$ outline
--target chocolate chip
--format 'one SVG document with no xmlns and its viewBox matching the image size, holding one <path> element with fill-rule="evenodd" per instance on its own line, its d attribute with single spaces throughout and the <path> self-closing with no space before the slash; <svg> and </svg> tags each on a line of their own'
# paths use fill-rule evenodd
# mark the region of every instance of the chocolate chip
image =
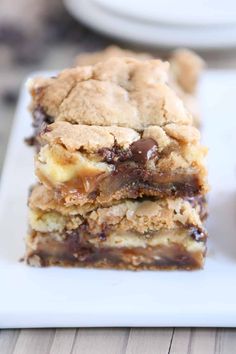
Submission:
<svg viewBox="0 0 236 354">
<path fill-rule="evenodd" d="M 130 148 L 126 149 L 121 148 L 117 143 L 111 148 L 103 148 L 98 151 L 102 155 L 104 162 L 115 164 L 129 160 L 133 160 L 138 163 L 145 164 L 149 160 L 157 156 L 157 152 L 158 148 L 156 142 L 152 138 L 140 139 L 130 145 Z"/>
<path fill-rule="evenodd" d="M 33 112 L 33 123 L 32 125 L 34 129 L 34 133 L 33 136 L 32 136 L 25 138 L 25 142 L 30 146 L 36 146 L 36 148 L 38 144 L 38 140 L 37 138 L 40 133 L 45 132 L 46 132 L 47 128 L 47 125 L 49 125 L 53 123 L 54 122 L 54 118 L 48 115 L 44 112 L 43 108 L 39 107 L 37 107 Z"/>
<path fill-rule="evenodd" d="M 115 144 L 112 149 L 108 148 L 103 148 L 99 150 L 99 154 L 102 155 L 103 160 L 108 163 L 115 164 L 119 162 L 123 162 L 132 158 L 132 153 L 130 149 L 124 149 L 119 146 L 120 145 Z"/>
<path fill-rule="evenodd" d="M 106 241 L 107 237 L 106 238 L 106 233 L 104 232 L 100 232 L 98 235 L 99 240 L 102 241 Z"/>
<path fill-rule="evenodd" d="M 29 146 L 33 146 L 37 145 L 37 138 L 36 140 L 35 136 L 31 136 L 26 138 L 25 137 L 24 142 Z"/>
<path fill-rule="evenodd" d="M 39 134 L 43 128 L 45 124 L 48 125 L 48 124 L 52 124 L 54 121 L 53 117 L 50 116 L 46 114 L 44 110 L 40 107 L 38 107 L 34 110 L 33 114 L 33 118 L 34 118 L 33 122 L 33 126 L 35 130 L 35 135 Z"/>
<path fill-rule="evenodd" d="M 201 241 L 205 240 L 206 236 L 206 234 L 205 230 L 195 226 L 194 226 L 190 228 L 190 235 L 194 240 L 198 242 Z"/>
<path fill-rule="evenodd" d="M 98 237 L 100 241 L 106 241 L 110 230 L 109 231 L 109 227 L 106 223 L 102 223 L 101 227 L 102 229 L 102 231 L 97 234 Z"/>
<path fill-rule="evenodd" d="M 66 241 L 68 249 L 72 254 L 77 252 L 78 249 L 80 245 L 80 234 L 78 229 L 71 231 L 67 231 L 67 241 Z"/>
<path fill-rule="evenodd" d="M 173 183 L 170 188 L 171 193 L 174 197 L 176 195 L 177 189 L 175 185 Z"/>
<path fill-rule="evenodd" d="M 140 139 L 131 144 L 130 148 L 131 150 L 134 161 L 138 162 L 139 163 L 144 164 L 149 160 L 157 156 L 158 148 L 156 143 L 153 139 L 149 138 L 143 138 L 145 139 Z"/>
<path fill-rule="evenodd" d="M 94 191 L 92 191 L 92 192 L 88 194 L 88 199 L 93 200 L 95 200 L 98 195 L 98 191 L 96 190 Z"/>
</svg>

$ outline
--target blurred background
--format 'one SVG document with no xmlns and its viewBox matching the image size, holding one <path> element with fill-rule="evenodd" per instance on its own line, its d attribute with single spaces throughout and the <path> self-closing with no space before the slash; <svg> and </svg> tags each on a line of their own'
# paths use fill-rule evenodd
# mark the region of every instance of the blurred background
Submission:
<svg viewBox="0 0 236 354">
<path fill-rule="evenodd" d="M 33 71 L 55 70 L 74 65 L 76 56 L 80 53 L 97 51 L 113 44 L 130 49 L 147 51 L 157 56 L 166 57 L 172 49 L 180 47 L 192 48 L 202 56 L 210 68 L 236 68 L 236 0 L 230 0 L 177 0 L 60 0 L 0 0 L 0 147 L 0 161 L 2 162 L 5 151 L 20 87 L 24 79 Z"/>
</svg>

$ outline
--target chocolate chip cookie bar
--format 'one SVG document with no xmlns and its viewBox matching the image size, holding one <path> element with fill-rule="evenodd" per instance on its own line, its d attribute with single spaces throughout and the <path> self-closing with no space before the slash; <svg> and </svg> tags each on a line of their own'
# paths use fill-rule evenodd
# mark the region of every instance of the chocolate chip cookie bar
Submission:
<svg viewBox="0 0 236 354">
<path fill-rule="evenodd" d="M 206 216 L 205 198 L 183 198 L 156 200 L 126 200 L 107 207 L 87 208 L 66 207 L 62 204 L 56 203 L 52 193 L 40 184 L 33 188 L 29 201 L 30 211 L 30 229 L 27 238 L 27 249 L 26 260 L 30 265 L 39 266 L 55 265 L 127 269 L 161 269 L 165 268 L 172 269 L 194 269 L 202 267 L 206 250 L 206 232 L 202 224 Z"/>
<path fill-rule="evenodd" d="M 41 131 L 36 137 L 39 151 L 36 157 L 36 174 L 41 182 L 65 198 L 68 203 L 84 204 L 94 202 L 105 203 L 126 198 L 134 198 L 146 196 L 165 197 L 182 197 L 203 194 L 207 191 L 206 174 L 204 163 L 205 149 L 200 143 L 200 133 L 192 124 L 192 118 L 180 100 L 166 82 L 168 64 L 157 60 L 145 61 L 123 58 L 114 58 L 98 64 L 93 67 L 80 67 L 66 70 L 54 78 L 34 80 L 30 86 L 32 97 L 32 110 L 36 122 L 39 109 L 44 118 L 41 124 Z"/>
<path fill-rule="evenodd" d="M 29 230 L 26 242 L 27 247 L 26 258 L 28 264 L 43 266 L 53 265 L 129 269 L 197 269 L 203 266 L 206 249 L 207 233 L 203 225 L 207 213 L 205 195 L 208 189 L 204 159 L 207 149 L 201 145 L 199 130 L 193 126 L 192 117 L 176 93 L 169 85 L 168 64 L 158 60 L 138 60 L 130 58 L 112 58 L 91 66 L 78 67 L 65 70 L 56 76 L 49 78 L 36 78 L 29 82 L 29 87 L 32 98 L 30 108 L 32 112 L 34 128 L 34 142 L 36 146 L 35 163 L 35 172 L 39 182 L 32 190 L 29 200 Z"/>
</svg>

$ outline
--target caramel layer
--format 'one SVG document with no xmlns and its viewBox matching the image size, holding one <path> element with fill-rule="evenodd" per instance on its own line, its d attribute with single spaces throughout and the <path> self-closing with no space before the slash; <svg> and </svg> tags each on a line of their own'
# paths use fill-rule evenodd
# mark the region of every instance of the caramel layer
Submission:
<svg viewBox="0 0 236 354">
<path fill-rule="evenodd" d="M 68 203 L 71 198 L 76 204 L 76 199 L 80 200 L 83 204 L 89 202 L 108 203 L 117 200 L 128 198 L 136 198 L 146 196 L 154 196 L 159 198 L 168 197 L 194 197 L 204 193 L 203 187 L 198 175 L 193 173 L 189 174 L 181 172 L 165 173 L 158 172 L 154 170 L 148 170 L 133 163 L 121 163 L 116 169 L 111 172 L 101 172 L 93 176 L 84 176 L 80 175 L 66 182 L 58 183 L 55 187 L 39 170 L 37 174 L 40 180 L 51 189 L 53 189 L 58 193 L 58 197 L 68 197 Z"/>
</svg>

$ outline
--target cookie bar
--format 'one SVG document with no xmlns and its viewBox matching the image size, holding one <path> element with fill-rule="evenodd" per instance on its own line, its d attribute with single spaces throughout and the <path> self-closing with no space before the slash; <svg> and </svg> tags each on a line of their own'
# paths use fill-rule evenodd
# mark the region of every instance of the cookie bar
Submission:
<svg viewBox="0 0 236 354">
<path fill-rule="evenodd" d="M 56 191 L 70 202 L 85 204 L 92 201 L 103 203 L 126 198 L 135 198 L 145 196 L 163 197 L 168 196 L 191 196 L 207 193 L 206 173 L 203 161 L 206 150 L 199 142 L 200 136 L 199 131 L 192 126 L 192 117 L 167 83 L 167 64 L 158 60 L 142 61 L 126 58 L 113 58 L 105 62 L 99 63 L 92 67 L 80 67 L 66 70 L 54 78 L 44 79 L 35 79 L 30 85 L 32 97 L 32 108 L 36 125 L 38 110 L 43 117 L 39 124 L 41 131 L 36 137 L 39 149 L 36 159 L 36 173 L 42 183 Z"/>
<path fill-rule="evenodd" d="M 204 65 L 203 61 L 195 52 L 185 49 L 179 49 L 172 52 L 168 59 L 170 64 L 169 79 L 170 84 L 177 93 L 193 116 L 194 120 L 194 125 L 198 127 L 200 124 L 200 116 L 198 104 L 198 100 L 196 95 L 198 84 Z M 126 57 L 141 60 L 149 60 L 155 58 L 149 53 L 142 53 L 120 48 L 113 45 L 106 48 L 102 51 L 90 53 L 83 53 L 77 56 L 76 61 L 77 66 L 93 65 L 99 62 L 108 60 L 113 57 L 117 57 L 122 58 Z"/>
<path fill-rule="evenodd" d="M 41 185 L 34 187 L 29 200 L 30 212 L 30 229 L 27 239 L 27 249 L 26 260 L 30 265 L 41 266 L 55 265 L 128 269 L 195 269 L 203 266 L 206 249 L 206 242 L 207 234 L 201 222 L 206 218 L 206 207 L 204 198 L 198 198 L 154 200 L 147 199 L 135 201 L 127 200 L 108 207 L 98 207 L 90 210 L 82 208 L 68 207 L 58 204 L 50 193 Z"/>
<path fill-rule="evenodd" d="M 202 224 L 207 216 L 205 195 L 208 189 L 204 159 L 207 149 L 201 145 L 199 130 L 193 126 L 192 117 L 181 100 L 170 85 L 171 77 L 168 73 L 168 64 L 158 60 L 141 60 L 119 57 L 103 61 L 92 66 L 82 66 L 65 70 L 56 76 L 49 78 L 35 78 L 28 83 L 32 99 L 30 107 L 33 114 L 35 154 L 35 171 L 39 183 L 33 187 L 29 199 L 29 229 L 26 241 L 26 260 L 29 265 L 44 266 L 52 265 L 128 269 L 198 269 L 203 267 L 206 250 L 207 233 Z"/>
<path fill-rule="evenodd" d="M 162 127 L 156 126 L 150 126 L 139 132 L 130 128 L 111 126 L 98 126 L 76 125 L 66 122 L 57 121 L 51 125 L 39 137 L 41 148 L 35 159 L 36 174 L 41 182 L 49 188 L 57 192 L 57 196 L 64 198 L 67 204 L 106 203 L 126 198 L 135 198 L 144 196 L 169 197 L 178 197 L 193 196 L 206 193 L 207 188 L 206 181 L 206 173 L 203 161 L 205 150 L 200 144 L 199 139 L 200 135 L 197 129 L 189 125 L 180 125 L 173 123 L 167 124 Z"/>
</svg>

